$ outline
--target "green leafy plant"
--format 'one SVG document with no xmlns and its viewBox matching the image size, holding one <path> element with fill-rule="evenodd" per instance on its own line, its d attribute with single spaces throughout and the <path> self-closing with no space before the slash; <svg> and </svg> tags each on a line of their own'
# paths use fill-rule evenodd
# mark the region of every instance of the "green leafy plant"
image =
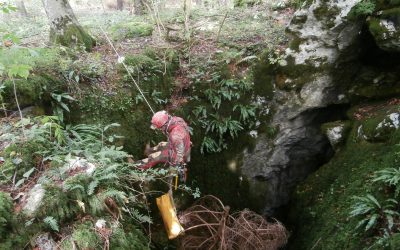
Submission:
<svg viewBox="0 0 400 250">
<path fill-rule="evenodd" d="M 374 182 L 379 182 L 385 184 L 390 187 L 394 187 L 395 191 L 395 197 L 399 197 L 398 196 L 400 192 L 400 168 L 387 168 L 382 170 L 374 172 L 374 178 L 371 180 Z"/>
<path fill-rule="evenodd" d="M 6 14 L 7 14 L 13 11 L 16 11 L 17 9 L 16 7 L 10 4 L 4 2 L 0 2 L 0 11 L 1 11 Z"/>
<path fill-rule="evenodd" d="M 359 217 L 359 221 L 355 229 L 365 226 L 364 230 L 367 231 L 376 227 L 385 225 L 390 231 L 393 227 L 394 223 L 394 219 L 400 216 L 396 208 L 398 206 L 398 202 L 393 199 L 386 199 L 383 205 L 373 196 L 368 194 L 364 196 L 357 196 L 353 197 L 354 202 L 351 207 L 350 217 Z"/>
<path fill-rule="evenodd" d="M 210 152 L 219 152 L 227 147 L 226 139 L 230 137 L 232 139 L 236 138 L 242 130 L 253 125 L 255 122 L 257 106 L 252 104 L 241 104 L 245 99 L 246 94 L 252 90 L 252 85 L 243 79 L 220 79 L 223 77 L 219 74 L 215 72 L 208 76 L 209 80 L 204 80 L 212 85 L 202 93 L 209 105 L 201 104 L 195 107 L 192 111 L 195 119 L 192 124 L 197 124 L 204 129 L 205 136 L 203 139 L 200 149 L 201 153 Z M 231 110 L 230 115 L 223 115 L 227 110 Z M 231 106 L 232 102 L 239 103 Z M 206 78 L 206 74 L 199 74 Z M 198 96 L 193 100 L 198 101 Z M 225 112 L 219 112 L 222 108 Z"/>
<path fill-rule="evenodd" d="M 44 217 L 43 222 L 46 224 L 53 230 L 58 232 L 59 230 L 59 226 L 57 222 L 54 217 L 49 216 L 45 218 Z"/>
<path fill-rule="evenodd" d="M 53 100 L 53 104 L 54 108 L 53 109 L 54 115 L 58 117 L 61 122 L 65 121 L 64 120 L 64 111 L 69 112 L 70 112 L 70 110 L 66 102 L 67 100 L 70 101 L 74 101 L 76 100 L 67 93 L 63 93 L 59 94 L 55 93 L 51 93 L 51 96 Z"/>
<path fill-rule="evenodd" d="M 360 16 L 367 16 L 373 14 L 376 8 L 376 5 L 374 1 L 372 0 L 363 0 L 355 5 L 349 14 L 357 17 Z"/>
</svg>

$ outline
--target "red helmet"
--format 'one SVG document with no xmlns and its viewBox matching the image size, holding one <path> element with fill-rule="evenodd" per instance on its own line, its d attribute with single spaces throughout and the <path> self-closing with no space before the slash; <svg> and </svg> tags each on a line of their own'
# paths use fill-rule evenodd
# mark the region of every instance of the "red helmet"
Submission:
<svg viewBox="0 0 400 250">
<path fill-rule="evenodd" d="M 163 110 L 161 111 L 159 111 L 154 114 L 151 121 L 152 125 L 151 126 L 152 129 L 156 129 L 156 128 L 160 129 L 168 122 L 169 118 L 169 116 L 167 112 Z"/>
</svg>

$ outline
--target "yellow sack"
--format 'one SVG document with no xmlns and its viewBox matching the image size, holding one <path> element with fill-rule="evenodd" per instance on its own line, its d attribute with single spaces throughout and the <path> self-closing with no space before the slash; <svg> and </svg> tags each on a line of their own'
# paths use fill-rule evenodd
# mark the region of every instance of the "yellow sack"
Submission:
<svg viewBox="0 0 400 250">
<path fill-rule="evenodd" d="M 167 231 L 168 237 L 170 240 L 175 238 L 184 231 L 183 227 L 181 226 L 177 217 L 175 208 L 171 195 L 167 193 L 157 198 L 156 197 L 156 202 L 162 216 L 166 231 Z"/>
</svg>

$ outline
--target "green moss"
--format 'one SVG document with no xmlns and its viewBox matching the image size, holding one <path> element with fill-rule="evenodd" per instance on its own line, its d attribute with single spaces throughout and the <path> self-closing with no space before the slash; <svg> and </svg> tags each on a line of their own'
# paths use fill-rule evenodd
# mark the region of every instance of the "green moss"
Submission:
<svg viewBox="0 0 400 250">
<path fill-rule="evenodd" d="M 234 6 L 237 7 L 244 7 L 258 5 L 256 4 L 260 4 L 263 2 L 260 0 L 235 0 L 234 2 Z"/>
<path fill-rule="evenodd" d="M 51 29 L 50 32 L 50 41 L 53 43 L 63 45 L 63 46 L 75 48 L 76 47 L 82 46 L 84 47 L 86 51 L 91 51 L 94 46 L 96 45 L 96 41 L 80 26 L 76 24 L 72 23 L 73 24 L 64 25 L 66 26 L 62 28 L 63 32 L 62 33 L 57 30 Z"/>
<path fill-rule="evenodd" d="M 354 6 L 352 8 L 348 14 L 347 17 L 349 20 L 356 20 L 360 18 L 364 18 L 367 16 L 372 15 L 375 11 L 377 7 L 376 6 L 376 1 L 374 0 L 364 0 L 359 2 Z"/>
<path fill-rule="evenodd" d="M 129 224 L 125 223 L 129 225 L 125 228 L 116 228 L 113 232 L 110 239 L 110 249 L 121 250 L 127 249 L 138 250 L 144 250 L 149 249 L 148 246 L 146 237 L 144 236 L 142 231 L 132 226 L 134 223 Z"/>
<path fill-rule="evenodd" d="M 95 228 L 94 225 L 90 222 L 87 221 L 83 223 L 78 225 L 77 225 L 72 234 L 72 238 L 73 240 L 80 249 L 98 249 L 103 245 L 100 236 L 95 232 Z"/>
<path fill-rule="evenodd" d="M 15 81 L 16 85 L 16 90 L 19 103 L 20 107 L 22 108 L 30 106 L 49 106 L 51 99 L 50 94 L 54 92 L 63 92 L 66 87 L 59 78 L 49 74 L 43 73 L 45 74 L 33 74 L 27 79 L 19 79 Z M 2 95 L 7 109 L 13 110 L 17 109 L 14 93 L 13 83 L 10 79 L 3 82 L 5 87 Z"/>
<path fill-rule="evenodd" d="M 327 28 L 331 28 L 334 27 L 336 16 L 340 13 L 340 9 L 336 6 L 331 7 L 326 3 L 322 2 L 318 7 L 314 9 L 313 13 L 317 20 L 322 21 L 326 26 L 327 24 Z"/>
<path fill-rule="evenodd" d="M 13 204 L 10 196 L 8 193 L 0 192 L 0 238 L 5 238 L 7 233 L 9 233 L 10 229 L 10 226 L 13 214 Z"/>
<path fill-rule="evenodd" d="M 390 238 L 389 242 L 390 248 L 391 250 L 400 249 L 400 233 L 395 233 L 397 234 L 393 234 Z"/>
<path fill-rule="evenodd" d="M 367 98 L 376 100 L 385 98 L 394 97 L 400 94 L 400 87 L 397 83 L 400 79 L 398 74 L 390 72 L 385 73 L 385 77 L 381 78 L 377 78 L 379 80 L 375 82 L 370 80 L 376 78 L 377 75 L 380 75 L 382 71 L 381 69 L 374 69 L 364 68 L 356 75 L 356 79 L 351 79 L 351 90 L 349 94 L 350 99 L 355 102 Z"/>
<path fill-rule="evenodd" d="M 400 0 L 374 0 L 375 3 L 377 7 L 375 8 L 378 10 L 384 10 L 392 8 L 396 8 L 396 7 L 400 6 Z"/>
<path fill-rule="evenodd" d="M 355 121 L 349 136 L 344 147 L 336 154 L 332 160 L 306 179 L 296 190 L 293 194 L 289 212 L 289 222 L 292 226 L 294 231 L 291 240 L 290 249 L 361 249 L 369 246 L 373 240 L 371 235 L 361 233 L 356 233 L 355 228 L 358 222 L 357 218 L 349 218 L 350 207 L 353 202 L 352 197 L 364 195 L 369 193 L 381 198 L 382 194 L 379 189 L 371 180 L 372 172 L 397 165 L 399 148 L 395 146 L 400 140 L 400 131 L 396 130 L 385 143 L 373 143 L 363 140 L 358 140 L 358 127 L 373 118 L 359 121 Z M 380 113 L 371 112 L 371 117 Z"/>
<path fill-rule="evenodd" d="M 44 218 L 48 216 L 52 216 L 60 224 L 71 219 L 81 211 L 76 202 L 71 202 L 72 199 L 59 187 L 54 184 L 47 184 L 44 186 L 45 190 L 45 195 L 35 215 L 38 218 Z"/>
<path fill-rule="evenodd" d="M 142 37 L 151 36 L 153 32 L 154 29 L 152 24 L 145 23 L 139 22 L 124 22 L 116 25 L 111 28 L 112 34 L 112 39 L 117 40 L 129 38 Z"/>
<path fill-rule="evenodd" d="M 300 90 L 304 84 L 308 83 L 314 80 L 315 74 L 316 73 L 323 70 L 323 67 L 317 68 L 309 64 L 295 64 L 295 58 L 291 57 L 286 58 L 287 64 L 286 66 L 278 66 L 276 70 L 276 86 L 281 89 L 288 90 L 294 89 L 296 90 Z"/>
<path fill-rule="evenodd" d="M 380 19 L 376 18 L 370 18 L 368 22 L 369 28 L 369 30 L 374 37 L 376 41 L 384 40 L 384 34 L 389 31 L 385 28 L 386 27 L 380 25 Z"/>
<path fill-rule="evenodd" d="M 295 51 L 298 52 L 299 52 L 299 47 L 302 42 L 302 39 L 298 38 L 299 37 L 295 37 L 291 39 L 289 43 L 289 47 L 290 49 Z"/>
<path fill-rule="evenodd" d="M 253 67 L 254 83 L 254 92 L 266 97 L 267 99 L 271 99 L 273 96 L 274 87 L 275 79 L 275 75 L 274 71 L 275 69 L 275 65 L 270 64 L 268 60 L 268 55 L 264 54 L 261 59 L 261 62 L 257 64 Z"/>
<path fill-rule="evenodd" d="M 381 17 L 384 18 L 398 19 L 400 14 L 400 7 L 397 6 L 396 8 L 387 9 L 382 11 Z M 400 3 L 399 4 L 400 6 Z"/>
</svg>

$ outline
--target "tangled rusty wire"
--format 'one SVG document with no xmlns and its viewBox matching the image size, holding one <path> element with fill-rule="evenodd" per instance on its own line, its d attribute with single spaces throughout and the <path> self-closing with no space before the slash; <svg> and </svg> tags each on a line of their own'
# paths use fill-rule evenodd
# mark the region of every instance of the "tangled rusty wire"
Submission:
<svg viewBox="0 0 400 250">
<path fill-rule="evenodd" d="M 230 208 L 224 205 L 218 198 L 208 195 L 199 200 L 196 204 L 183 212 L 179 217 L 181 223 L 185 230 L 185 234 L 180 237 L 180 249 L 208 249 L 229 250 L 233 249 L 242 250 L 255 250 L 259 249 L 268 250 L 274 250 L 284 246 L 287 242 L 288 234 L 285 228 L 281 223 L 274 219 L 274 222 L 269 222 L 260 215 L 246 209 L 240 212 L 230 215 L 229 212 Z"/>
</svg>

